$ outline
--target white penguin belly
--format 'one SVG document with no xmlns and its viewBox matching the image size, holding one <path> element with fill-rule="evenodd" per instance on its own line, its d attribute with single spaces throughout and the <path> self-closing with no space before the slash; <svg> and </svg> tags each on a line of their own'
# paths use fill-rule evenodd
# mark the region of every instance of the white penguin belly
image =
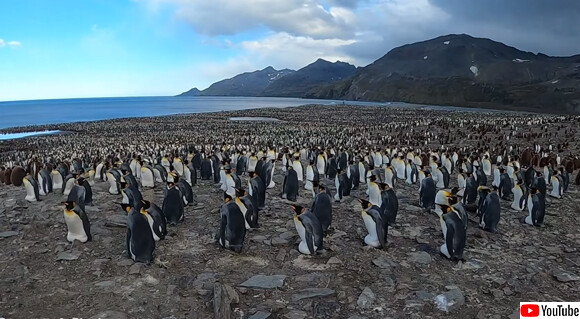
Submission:
<svg viewBox="0 0 580 319">
<path fill-rule="evenodd" d="M 298 161 L 294 161 L 292 167 L 293 165 L 293 168 L 296 172 L 298 180 L 299 181 L 303 181 L 303 172 L 301 163 Z"/>
<path fill-rule="evenodd" d="M 301 239 L 301 242 L 299 243 L 298 250 L 303 254 L 310 255 L 311 253 L 308 247 L 306 240 L 306 231 L 304 227 L 300 221 L 295 219 L 294 221 L 296 229 Z M 314 251 L 316 251 L 318 247 L 317 248 L 314 244 L 315 241 L 313 239 L 313 245 Z"/>
<path fill-rule="evenodd" d="M 55 191 L 57 189 L 62 189 L 63 185 L 63 183 L 62 176 L 57 172 L 52 172 L 51 175 L 53 183 L 53 191 Z"/>
<path fill-rule="evenodd" d="M 109 193 L 114 195 L 118 194 L 116 178 L 112 175 L 113 174 L 107 173 L 107 178 L 109 182 L 110 186 L 109 189 Z"/>
<path fill-rule="evenodd" d="M 64 216 L 68 231 L 67 238 L 68 242 L 72 242 L 75 240 L 82 242 L 86 242 L 88 238 L 84 230 L 82 221 L 79 216 L 74 213 L 66 213 L 65 211 Z"/>
<path fill-rule="evenodd" d="M 372 217 L 367 214 L 363 214 L 362 216 L 366 229 L 367 227 L 368 234 L 365 236 L 364 241 L 367 245 L 369 245 L 373 247 L 380 247 L 381 245 L 379 240 L 378 237 L 376 229 L 376 224 L 372 218 Z"/>
<path fill-rule="evenodd" d="M 25 200 L 31 202 L 36 202 L 37 200 L 35 194 L 34 188 L 33 186 L 28 180 L 24 179 L 23 181 L 26 191 L 27 196 L 26 194 Z"/>
<path fill-rule="evenodd" d="M 44 188 L 44 180 L 41 174 L 38 175 L 39 194 L 39 195 L 44 196 L 48 195 Z"/>
<path fill-rule="evenodd" d="M 153 237 L 155 241 L 159 241 L 160 239 L 157 235 L 155 231 L 154 230 L 154 221 L 152 217 L 148 214 L 146 216 L 152 232 Z"/>
<path fill-rule="evenodd" d="M 154 187 L 154 177 L 152 172 L 150 169 L 143 167 L 141 169 L 141 185 L 144 187 Z"/>
<path fill-rule="evenodd" d="M 66 182 L 65 189 L 63 193 L 66 196 L 68 196 L 70 193 L 74 185 L 74 178 L 71 178 Z"/>
</svg>

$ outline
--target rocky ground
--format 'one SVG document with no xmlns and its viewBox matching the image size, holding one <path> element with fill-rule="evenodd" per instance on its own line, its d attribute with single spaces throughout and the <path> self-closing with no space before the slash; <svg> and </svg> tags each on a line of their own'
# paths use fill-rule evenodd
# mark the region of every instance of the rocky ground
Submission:
<svg viewBox="0 0 580 319">
<path fill-rule="evenodd" d="M 351 318 L 519 318 L 519 301 L 577 301 L 580 290 L 580 234 L 577 229 L 580 216 L 580 186 L 571 185 L 563 200 L 547 199 L 546 228 L 536 228 L 519 222 L 525 214 L 511 211 L 509 202 L 502 202 L 503 209 L 498 233 L 492 234 L 478 229 L 473 215 L 469 224 L 465 262 L 451 262 L 438 253 L 443 240 L 437 215 L 423 213 L 418 206 L 418 186 L 399 183 L 396 190 L 400 203 L 396 226 L 389 229 L 387 249 L 380 250 L 363 246 L 363 239 L 366 234 L 356 197 L 364 195 L 365 186 L 333 206 L 334 230 L 325 240 L 326 252 L 312 257 L 300 255 L 297 250 L 297 235 L 288 203 L 279 197 L 283 177 L 278 162 L 275 176 L 276 188 L 268 191 L 267 201 L 268 211 L 260 215 L 261 227 L 247 234 L 244 250 L 240 255 L 221 248 L 214 242 L 213 235 L 219 224 L 218 210 L 222 196 L 216 185 L 203 182 L 193 188 L 198 205 L 186 207 L 185 222 L 170 229 L 166 239 L 158 243 L 155 253 L 160 262 L 149 266 L 134 263 L 126 257 L 125 234 L 125 215 L 116 202 L 121 196 L 109 195 L 107 182 L 93 185 L 95 205 L 87 208 L 94 240 L 85 244 L 67 242 L 61 201 L 66 200 L 62 194 L 51 194 L 34 203 L 24 202 L 25 189 L 0 184 L 0 318 L 214 318 L 214 314 L 231 312 L 231 318 Z M 159 187 L 143 191 L 145 197 L 161 205 L 163 190 Z M 297 202 L 310 206 L 311 193 L 303 189 Z M 325 181 L 327 185 L 334 191 L 333 182 Z"/>
</svg>

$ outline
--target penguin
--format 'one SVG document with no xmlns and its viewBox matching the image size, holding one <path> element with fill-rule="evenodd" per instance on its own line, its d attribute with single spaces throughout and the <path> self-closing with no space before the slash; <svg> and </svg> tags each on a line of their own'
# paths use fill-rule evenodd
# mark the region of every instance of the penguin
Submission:
<svg viewBox="0 0 580 319">
<path fill-rule="evenodd" d="M 384 223 L 385 222 L 391 226 L 395 224 L 396 219 L 398 211 L 398 199 L 394 190 L 390 188 L 388 184 L 384 183 L 380 183 L 382 203 L 379 210 L 381 214 Z"/>
<path fill-rule="evenodd" d="M 355 161 L 351 160 L 348 169 L 350 173 L 350 178 L 352 181 L 352 185 L 351 190 L 355 190 L 359 188 L 360 182 L 360 173 L 358 164 L 355 163 Z"/>
<path fill-rule="evenodd" d="M 402 155 L 397 158 L 393 159 L 393 165 L 395 172 L 395 178 L 402 179 L 400 180 L 405 180 L 406 177 L 405 172 L 406 174 L 406 169 L 404 159 Z"/>
<path fill-rule="evenodd" d="M 445 243 L 441 246 L 440 251 L 447 258 L 455 261 L 459 260 L 463 260 L 463 254 L 466 243 L 466 228 L 464 224 L 468 221 L 462 219 L 462 214 L 452 206 L 444 207 L 446 213 L 441 214 L 442 223 L 444 234 Z"/>
<path fill-rule="evenodd" d="M 391 163 L 387 163 L 385 168 L 384 171 L 385 179 L 384 179 L 386 184 L 388 184 L 390 188 L 394 188 L 397 180 L 398 174 L 393 168 L 391 165 Z"/>
<path fill-rule="evenodd" d="M 545 179 L 542 173 L 538 171 L 536 172 L 536 176 L 532 185 L 532 187 L 537 189 L 544 197 L 544 199 L 547 195 L 547 188 Z"/>
<path fill-rule="evenodd" d="M 525 184 L 528 188 L 531 187 L 534 182 L 534 179 L 536 175 L 536 172 L 534 168 L 532 167 L 528 167 L 526 171 L 524 173 L 524 180 Z"/>
<path fill-rule="evenodd" d="M 155 164 L 152 169 L 153 170 L 153 174 L 155 178 L 155 181 L 159 183 L 166 183 L 167 181 L 167 177 L 168 173 L 164 166 L 158 163 L 159 164 Z"/>
<path fill-rule="evenodd" d="M 310 162 L 306 169 L 306 179 L 304 187 L 307 190 L 313 190 L 313 186 L 312 182 L 316 180 L 315 178 L 314 167 L 314 161 L 310 161 Z"/>
<path fill-rule="evenodd" d="M 224 195 L 224 203 L 220 208 L 220 232 L 218 237 L 218 241 L 220 245 L 233 251 L 239 253 L 242 251 L 246 233 L 246 228 L 245 226 L 246 222 L 243 214 L 239 207 L 226 192 Z"/>
<path fill-rule="evenodd" d="M 561 199 L 563 195 L 563 183 L 562 178 L 559 171 L 557 169 L 551 177 L 551 179 L 552 191 L 548 195 L 554 198 Z"/>
<path fill-rule="evenodd" d="M 49 193 L 53 193 L 53 183 L 52 178 L 50 172 L 46 168 L 42 168 L 39 172 L 38 177 L 39 193 L 40 195 L 45 196 Z"/>
<path fill-rule="evenodd" d="M 241 206 L 240 208 L 244 214 L 246 222 L 246 229 L 252 229 L 259 228 L 259 222 L 258 224 L 259 214 L 259 210 L 255 198 L 247 192 L 241 188 L 236 188 L 236 203 L 238 203 L 238 198 L 246 209 L 245 213 Z"/>
<path fill-rule="evenodd" d="M 39 186 L 36 180 L 29 174 L 23 178 L 23 183 L 26 190 L 26 194 L 27 194 L 25 198 L 26 201 L 33 202 L 40 201 L 39 188 Z"/>
<path fill-rule="evenodd" d="M 303 207 L 296 205 L 291 205 L 294 212 L 294 223 L 301 240 L 298 246 L 298 251 L 303 254 L 310 255 L 314 255 L 318 251 L 323 250 L 323 229 L 321 224 L 317 217 L 310 211 Z"/>
<path fill-rule="evenodd" d="M 155 241 L 148 217 L 147 216 L 148 214 L 146 210 L 133 208 L 130 211 L 127 218 L 127 234 L 126 238 L 127 252 L 128 256 L 135 262 L 150 264 L 153 260 L 153 255 L 155 248 Z"/>
<path fill-rule="evenodd" d="M 163 240 L 167 234 L 166 221 L 165 217 L 163 213 L 159 207 L 153 203 L 149 201 L 141 199 L 140 209 L 140 213 L 146 217 L 151 229 L 153 237 L 155 241 Z"/>
<path fill-rule="evenodd" d="M 435 206 L 433 211 L 439 216 L 446 212 L 442 211 L 442 207 L 446 207 L 451 205 L 449 201 L 452 195 L 452 193 L 447 190 L 438 190 L 436 194 L 434 202 Z"/>
<path fill-rule="evenodd" d="M 78 174 L 76 173 L 72 173 L 68 175 L 67 175 L 64 180 L 64 186 L 62 189 L 62 191 L 63 195 L 68 196 L 70 193 L 73 187 L 76 183 L 76 178 L 77 180 Z"/>
<path fill-rule="evenodd" d="M 50 174 L 52 181 L 52 187 L 53 191 L 57 189 L 61 189 L 64 187 L 64 183 L 62 175 L 57 170 L 53 169 Z"/>
<path fill-rule="evenodd" d="M 265 204 L 266 190 L 264 184 L 259 176 L 254 172 L 250 172 L 249 175 L 250 178 L 248 187 L 248 191 L 250 196 L 254 197 L 258 210 L 265 210 Z"/>
<path fill-rule="evenodd" d="M 153 170 L 150 166 L 143 163 L 140 169 L 141 173 L 141 177 L 140 181 L 143 188 L 154 188 L 155 186 L 155 177 L 153 171 Z"/>
<path fill-rule="evenodd" d="M 93 196 L 92 187 L 91 187 L 89 182 L 84 178 L 83 177 L 79 177 L 76 181 L 77 184 L 85 189 L 85 202 L 84 200 L 85 205 L 87 205 L 92 206 L 93 202 Z"/>
<path fill-rule="evenodd" d="M 484 200 L 482 206 L 479 211 L 480 217 L 479 222 L 479 226 L 484 230 L 493 233 L 497 232 L 497 226 L 499 222 L 500 218 L 501 210 L 500 199 L 497 193 L 496 188 L 490 190 L 487 186 L 479 186 L 478 191 L 483 194 Z"/>
<path fill-rule="evenodd" d="M 482 169 L 485 175 L 487 176 L 491 176 L 492 174 L 492 167 L 491 162 L 489 158 L 489 155 L 485 154 L 483 159 L 482 162 Z"/>
<path fill-rule="evenodd" d="M 363 184 L 367 183 L 367 172 L 368 170 L 363 161 L 362 160 L 358 162 L 359 180 L 359 184 Z"/>
<path fill-rule="evenodd" d="M 529 194 L 527 203 L 528 209 L 528 216 L 525 217 L 524 222 L 530 225 L 544 227 L 545 207 L 545 198 L 543 194 L 539 190 L 535 188 L 531 188 Z"/>
<path fill-rule="evenodd" d="M 501 174 L 500 167 L 496 165 L 493 169 L 493 177 L 492 186 L 494 186 L 499 187 L 500 183 Z"/>
<path fill-rule="evenodd" d="M 457 175 L 457 181 L 459 192 L 458 190 L 457 196 L 462 197 L 464 196 L 464 193 L 466 185 L 466 179 L 467 175 L 464 172 L 460 167 L 459 172 Z"/>
<path fill-rule="evenodd" d="M 172 164 L 173 168 L 173 169 L 177 174 L 179 177 L 183 177 L 184 175 L 184 165 L 180 157 L 175 157 Z"/>
<path fill-rule="evenodd" d="M 478 184 L 475 178 L 473 173 L 468 173 L 467 176 L 465 188 L 463 195 L 462 201 L 465 207 L 466 206 L 471 205 L 475 203 L 477 199 L 477 189 L 479 185 Z"/>
<path fill-rule="evenodd" d="M 413 159 L 409 159 L 407 164 L 406 165 L 405 169 L 406 177 L 406 183 L 409 184 L 416 184 L 418 180 L 418 171 L 416 166 L 413 162 Z"/>
<path fill-rule="evenodd" d="M 141 193 L 136 187 L 125 182 L 121 182 L 121 193 L 123 197 L 122 203 L 127 204 L 128 204 L 132 207 L 137 207 L 138 209 L 141 205 L 141 202 L 143 198 Z"/>
<path fill-rule="evenodd" d="M 0 166 L 0 184 L 5 184 L 6 177 L 5 176 L 6 172 L 6 168 L 4 166 Z"/>
<path fill-rule="evenodd" d="M 510 200 L 510 196 L 512 195 L 511 188 L 512 190 L 512 183 L 511 179 L 508 174 L 504 168 L 500 168 L 500 177 L 499 194 L 502 200 Z"/>
<path fill-rule="evenodd" d="M 513 201 L 510 207 L 514 210 L 519 211 L 523 211 L 526 205 L 527 196 L 525 193 L 525 188 L 522 180 L 518 180 L 517 183 L 512 190 L 512 192 L 514 196 Z"/>
<path fill-rule="evenodd" d="M 88 218 L 86 214 L 75 202 L 71 201 L 67 201 L 61 203 L 64 207 L 64 217 L 68 232 L 67 235 L 67 240 L 72 243 L 77 240 L 83 243 L 87 242 L 92 240 L 90 229 L 90 223 Z"/>
<path fill-rule="evenodd" d="M 562 193 L 563 193 L 567 192 L 570 182 L 570 174 L 566 168 L 565 167 L 561 167 L 559 171 L 559 175 L 561 179 L 561 183 Z"/>
<path fill-rule="evenodd" d="M 197 184 L 197 169 L 196 169 L 191 161 L 187 161 L 186 164 L 187 164 L 185 169 L 184 170 L 184 174 L 187 176 L 189 176 L 188 183 L 192 186 L 198 185 Z"/>
<path fill-rule="evenodd" d="M 301 182 L 302 182 L 304 177 L 302 164 L 301 164 L 299 155 L 295 155 L 294 158 L 294 160 L 292 162 L 292 166 L 297 175 L 298 181 Z"/>
<path fill-rule="evenodd" d="M 139 187 L 139 185 L 135 177 L 132 173 L 131 170 L 123 169 L 121 170 L 122 176 L 121 181 L 125 180 L 124 181 L 131 186 L 133 186 L 137 188 Z"/>
<path fill-rule="evenodd" d="M 363 199 L 359 199 L 360 204 L 361 202 L 362 210 L 361 215 L 366 228 L 368 233 L 364 239 L 365 244 L 377 248 L 385 248 L 386 246 L 388 229 L 387 224 L 383 219 L 380 212 L 380 208 L 368 201 Z"/>
<path fill-rule="evenodd" d="M 108 180 L 110 188 L 109 186 L 108 192 L 111 194 L 116 195 L 120 194 L 120 175 L 118 171 L 113 168 L 106 172 L 107 182 Z"/>
<path fill-rule="evenodd" d="M 328 232 L 332 223 L 332 199 L 330 195 L 326 191 L 325 187 L 322 185 L 320 185 L 318 181 L 313 182 L 314 186 L 317 190 L 316 193 L 313 188 L 313 193 L 315 194 L 312 206 L 311 207 L 311 211 L 318 219 L 322 227 L 324 235 Z"/>
<path fill-rule="evenodd" d="M 482 166 L 474 166 L 474 174 L 478 183 L 479 186 L 486 186 L 487 182 L 487 177 L 484 171 L 483 170 Z"/>
<path fill-rule="evenodd" d="M 289 166 L 284 178 L 282 198 L 286 199 L 290 201 L 296 201 L 298 193 L 298 179 L 296 171 L 294 170 L 292 166 Z"/>
<path fill-rule="evenodd" d="M 225 177 L 224 175 L 223 183 L 220 188 L 223 191 L 227 193 L 231 196 L 234 197 L 236 193 L 235 186 L 236 188 L 236 184 L 233 178 L 232 173 L 231 166 L 227 165 L 224 169 Z"/>
<path fill-rule="evenodd" d="M 106 177 L 106 168 L 105 163 L 101 161 L 100 163 L 96 165 L 95 170 L 95 180 L 100 181 L 104 181 Z"/>
<path fill-rule="evenodd" d="M 167 182 L 167 190 L 163 201 L 162 208 L 163 215 L 165 216 L 168 224 L 174 226 L 178 223 L 184 221 L 184 208 L 182 196 L 180 190 L 176 187 L 174 182 Z"/>
<path fill-rule="evenodd" d="M 420 189 L 419 193 L 420 205 L 424 210 L 429 210 L 434 208 L 435 198 L 437 190 L 435 182 L 432 177 L 430 171 L 424 171 L 426 177 L 422 180 Z"/>
<path fill-rule="evenodd" d="M 335 177 L 335 186 L 337 191 L 334 197 L 335 202 L 340 202 L 344 196 L 349 196 L 350 192 L 351 184 L 347 176 L 346 172 L 339 168 Z"/>
<path fill-rule="evenodd" d="M 13 167 L 11 173 L 10 178 L 11 184 L 18 187 L 22 186 L 24 178 L 27 174 L 23 167 L 17 166 Z"/>
<path fill-rule="evenodd" d="M 321 175 L 324 177 L 326 173 L 327 166 L 327 162 L 325 157 L 323 153 L 321 152 L 317 155 L 316 160 L 316 166 L 319 173 Z"/>
<path fill-rule="evenodd" d="M 247 172 L 248 164 L 248 157 L 243 154 L 239 156 L 236 165 L 236 170 L 237 174 L 242 175 L 243 175 Z"/>
<path fill-rule="evenodd" d="M 202 160 L 201 159 L 200 170 L 200 176 L 202 180 L 210 180 L 212 176 L 213 172 L 212 160 L 206 158 Z"/>
<path fill-rule="evenodd" d="M 368 200 L 371 204 L 375 206 L 380 207 L 382 203 L 381 192 L 379 187 L 377 183 L 376 182 L 376 175 L 370 175 L 368 179 L 368 186 L 367 193 L 368 191 L 369 200 Z"/>
<path fill-rule="evenodd" d="M 250 172 L 256 172 L 256 167 L 258 160 L 258 158 L 254 152 L 252 152 L 248 160 L 248 164 L 247 171 Z"/>
</svg>

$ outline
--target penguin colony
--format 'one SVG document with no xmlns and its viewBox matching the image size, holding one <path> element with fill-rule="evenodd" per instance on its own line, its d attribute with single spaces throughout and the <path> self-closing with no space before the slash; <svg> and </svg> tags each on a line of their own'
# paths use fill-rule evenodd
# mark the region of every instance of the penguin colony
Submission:
<svg viewBox="0 0 580 319">
<path fill-rule="evenodd" d="M 227 249 L 243 254 L 248 244 L 248 233 L 260 233 L 262 219 L 285 218 L 293 223 L 298 238 L 296 250 L 303 255 L 327 254 L 332 250 L 324 241 L 334 233 L 333 220 L 356 211 L 363 232 L 359 244 L 379 249 L 391 250 L 389 230 L 405 227 L 397 222 L 400 204 L 398 196 L 409 198 L 410 205 L 421 207 L 420 218 L 430 219 L 442 234 L 436 245 L 441 256 L 454 261 L 466 261 L 464 252 L 469 243 L 467 229 L 474 226 L 491 233 L 507 232 L 500 222 L 500 217 L 507 214 L 521 220 L 521 227 L 546 227 L 549 223 L 550 200 L 565 200 L 571 185 L 580 185 L 580 161 L 574 140 L 580 117 L 542 115 L 473 113 L 468 116 L 460 116 L 453 112 L 443 114 L 425 110 L 417 120 L 417 110 L 396 110 L 396 116 L 387 111 L 375 108 L 337 107 L 319 110 L 325 116 L 318 118 L 300 118 L 318 105 L 296 109 L 244 110 L 244 116 L 271 116 L 285 120 L 280 122 L 234 122 L 226 119 L 237 113 L 203 114 L 178 119 L 172 116 L 139 120 L 112 120 L 115 130 L 103 130 L 100 122 L 71 124 L 76 133 L 2 142 L 5 152 L 1 153 L 0 184 L 24 187 L 27 202 L 37 202 L 53 196 L 57 196 L 64 215 L 63 238 L 70 242 L 91 242 L 91 216 L 100 211 L 87 211 L 93 204 L 93 187 L 100 186 L 107 194 L 100 197 L 113 203 L 127 216 L 126 256 L 136 262 L 164 264 L 156 256 L 156 243 L 167 238 L 168 232 L 195 214 L 208 213 L 196 208 L 205 205 L 196 198 L 196 187 L 209 184 L 222 203 L 216 210 L 214 223 L 205 227 L 214 229 L 215 249 Z M 145 198 L 144 190 L 162 191 L 163 199 Z M 272 198 L 279 199 L 281 211 L 272 214 Z M 53 129 L 72 130 L 67 125 L 49 127 Z M 81 145 L 77 144 L 82 136 L 91 136 Z M 282 180 L 275 181 L 274 174 L 282 174 Z M 400 192 L 402 188 L 415 190 L 407 193 Z M 509 209 L 502 208 L 502 203 L 509 203 Z M 155 133 L 146 133 L 154 126 Z"/>
</svg>

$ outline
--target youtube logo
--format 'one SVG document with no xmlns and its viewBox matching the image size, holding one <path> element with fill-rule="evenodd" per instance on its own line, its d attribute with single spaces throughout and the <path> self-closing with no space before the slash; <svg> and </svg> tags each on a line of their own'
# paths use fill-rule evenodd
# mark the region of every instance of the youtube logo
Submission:
<svg viewBox="0 0 580 319">
<path fill-rule="evenodd" d="M 522 304 L 520 308 L 520 313 L 521 317 L 539 317 L 540 315 L 540 306 L 537 304 Z"/>
</svg>

